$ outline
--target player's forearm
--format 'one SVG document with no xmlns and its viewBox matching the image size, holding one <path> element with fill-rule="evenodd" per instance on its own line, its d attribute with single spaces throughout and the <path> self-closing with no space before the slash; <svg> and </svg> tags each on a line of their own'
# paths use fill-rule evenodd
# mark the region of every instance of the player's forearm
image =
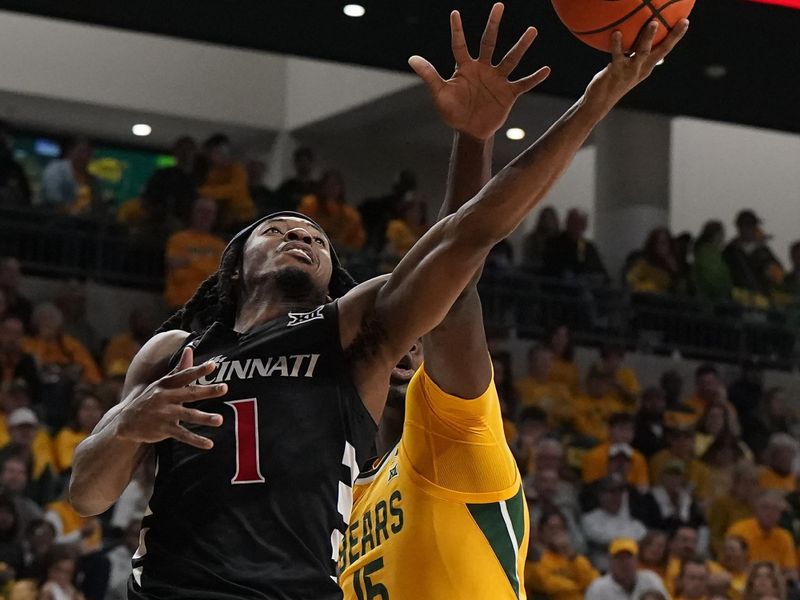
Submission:
<svg viewBox="0 0 800 600">
<path fill-rule="evenodd" d="M 476 197 L 459 210 L 454 217 L 453 233 L 459 242 L 479 246 L 487 252 L 497 243 L 509 236 L 536 205 L 546 194 L 569 165 L 594 128 L 610 110 L 613 105 L 609 101 L 591 100 L 585 96 L 580 99 L 536 142 L 497 174 Z"/>
<path fill-rule="evenodd" d="M 468 399 L 477 397 L 485 391 L 491 379 L 491 370 L 482 319 L 482 310 L 476 286 L 481 269 L 478 270 L 470 283 L 464 290 L 450 309 L 443 321 L 426 336 L 423 341 L 426 354 L 426 369 L 433 380 L 443 389 L 452 395 Z M 453 150 L 450 165 L 446 198 L 439 215 L 441 219 L 456 211 L 479 192 L 491 177 L 493 140 L 479 140 L 456 132 L 454 136 Z M 458 353 L 452 352 L 453 348 L 460 348 Z"/>
<path fill-rule="evenodd" d="M 109 508 L 120 496 L 130 481 L 146 451 L 146 445 L 124 439 L 116 434 L 116 414 L 112 418 L 103 423 L 85 440 L 76 448 L 69 487 L 70 501 L 78 513 L 84 516 L 92 516 L 100 514 Z"/>
<path fill-rule="evenodd" d="M 480 140 L 455 131 L 450 161 L 445 198 L 438 215 L 439 220 L 455 212 L 473 197 L 478 194 L 491 177 L 492 156 L 494 142 L 493 138 L 486 140 Z"/>
</svg>

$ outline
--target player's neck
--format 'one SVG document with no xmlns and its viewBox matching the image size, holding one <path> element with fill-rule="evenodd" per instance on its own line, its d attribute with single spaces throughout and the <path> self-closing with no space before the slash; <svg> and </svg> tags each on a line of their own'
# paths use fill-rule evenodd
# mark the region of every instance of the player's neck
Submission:
<svg viewBox="0 0 800 600">
<path fill-rule="evenodd" d="M 404 412 L 394 407 L 387 406 L 384 411 L 376 436 L 376 449 L 379 456 L 382 456 L 394 448 L 399 442 L 401 437 L 404 420 Z"/>
</svg>

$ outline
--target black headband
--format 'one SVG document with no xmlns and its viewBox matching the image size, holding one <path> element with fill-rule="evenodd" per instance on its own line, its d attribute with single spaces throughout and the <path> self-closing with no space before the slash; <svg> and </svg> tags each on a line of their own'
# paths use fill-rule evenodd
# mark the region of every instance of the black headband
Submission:
<svg viewBox="0 0 800 600">
<path fill-rule="evenodd" d="M 306 221 L 323 233 L 325 233 L 324 229 L 312 219 L 304 214 L 292 211 L 279 211 L 263 217 L 262 217 L 240 231 L 231 239 L 224 251 L 223 255 L 229 250 L 236 241 L 242 238 L 246 238 L 261 224 L 266 221 L 286 217 L 300 219 Z M 329 238 L 329 250 L 334 268 L 341 268 L 341 263 L 335 250 Z"/>
</svg>

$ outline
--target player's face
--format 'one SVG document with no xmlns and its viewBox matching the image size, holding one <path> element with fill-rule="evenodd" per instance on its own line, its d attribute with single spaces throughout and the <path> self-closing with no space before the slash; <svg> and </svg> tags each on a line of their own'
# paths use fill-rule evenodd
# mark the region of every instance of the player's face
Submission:
<svg viewBox="0 0 800 600">
<path fill-rule="evenodd" d="M 314 288 L 320 291 L 327 290 L 333 269 L 330 242 L 325 234 L 306 220 L 292 217 L 283 217 L 265 221 L 256 228 L 247 240 L 244 251 L 244 278 L 246 286 L 284 270 L 302 271 L 309 277 Z"/>
</svg>

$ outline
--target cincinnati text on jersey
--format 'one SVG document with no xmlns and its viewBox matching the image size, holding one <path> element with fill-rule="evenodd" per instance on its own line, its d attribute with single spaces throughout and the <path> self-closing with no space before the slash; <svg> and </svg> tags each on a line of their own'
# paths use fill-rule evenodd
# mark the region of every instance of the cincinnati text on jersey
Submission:
<svg viewBox="0 0 800 600">
<path fill-rule="evenodd" d="M 217 361 L 217 367 L 214 372 L 197 380 L 198 384 L 205 385 L 231 381 L 232 379 L 241 380 L 246 380 L 258 377 L 299 377 L 310 378 L 314 376 L 314 372 L 321 354 L 300 354 L 285 356 L 269 357 L 265 359 L 257 358 L 244 360 L 222 361 Z"/>
</svg>

